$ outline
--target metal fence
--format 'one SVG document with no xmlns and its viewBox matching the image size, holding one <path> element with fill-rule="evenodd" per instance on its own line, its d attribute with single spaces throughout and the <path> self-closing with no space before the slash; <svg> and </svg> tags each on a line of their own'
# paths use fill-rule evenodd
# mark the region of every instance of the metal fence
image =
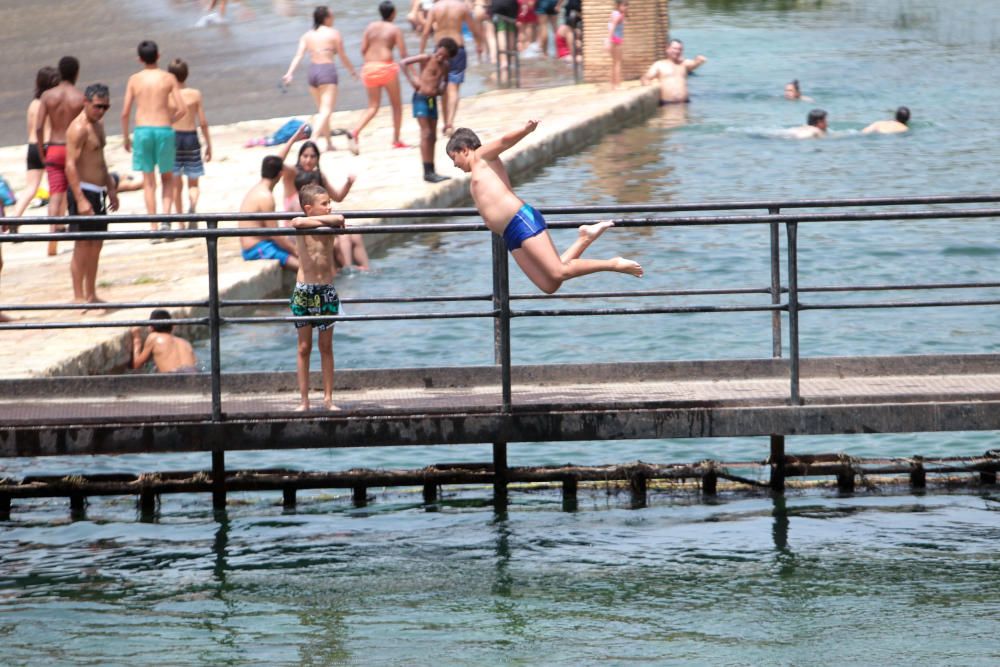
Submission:
<svg viewBox="0 0 1000 667">
<path fill-rule="evenodd" d="M 782 315 L 788 321 L 789 403 L 800 404 L 799 379 L 799 314 L 805 310 L 877 309 L 1000 305 L 1000 298 L 810 303 L 800 300 L 804 293 L 889 292 L 997 288 L 1000 282 L 975 282 L 816 286 L 799 288 L 798 229 L 800 224 L 999 218 L 1000 208 L 969 205 L 1000 203 L 1000 195 L 769 201 L 740 201 L 660 205 L 578 206 L 540 208 L 546 216 L 585 216 L 581 219 L 551 219 L 548 224 L 552 229 L 572 228 L 612 217 L 617 227 L 672 227 L 765 225 L 769 230 L 770 278 L 769 285 L 723 289 L 654 290 L 563 294 L 511 294 L 508 283 L 508 254 L 501 238 L 492 236 L 492 291 L 480 294 L 345 299 L 344 303 L 375 304 L 489 302 L 489 309 L 423 313 L 390 313 L 312 317 L 224 316 L 223 309 L 287 303 L 276 299 L 231 300 L 219 298 L 218 246 L 219 238 L 308 234 L 368 234 L 489 232 L 482 222 L 388 224 L 302 231 L 289 228 L 219 228 L 219 223 L 246 220 L 292 219 L 296 213 L 206 213 L 166 216 L 116 215 L 105 218 L 110 224 L 166 222 L 206 222 L 209 228 L 172 231 L 129 230 L 125 231 L 11 234 L 0 237 L 0 243 L 25 241 L 29 242 L 174 238 L 204 238 L 207 250 L 208 300 L 191 301 L 97 303 L 94 309 L 205 308 L 208 316 L 173 319 L 172 324 L 208 326 L 210 340 L 213 420 L 222 421 L 221 328 L 224 324 L 255 324 L 280 322 L 363 321 L 421 319 L 490 318 L 494 321 L 494 363 L 501 368 L 502 410 L 511 410 L 511 319 L 519 317 L 542 317 L 754 312 L 771 312 L 772 357 L 782 357 Z M 766 296 L 764 303 L 748 305 L 654 305 L 617 308 L 513 308 L 511 302 L 606 297 L 641 299 L 674 296 L 754 295 Z M 479 215 L 473 208 L 342 211 L 346 219 L 428 219 Z M 107 322 L 0 322 L 0 331 L 36 329 L 119 328 L 152 324 L 148 319 Z M 43 303 L 39 304 L 0 304 L 0 311 L 79 310 L 87 305 Z M 85 217 L 37 217 L 16 219 L 20 227 L 93 220 Z M 786 285 L 782 281 L 781 228 L 785 227 L 785 267 Z M 720 215 L 679 215 L 687 212 L 751 211 L 747 213 Z M 804 212 L 806 208 L 827 209 L 821 212 Z"/>
</svg>

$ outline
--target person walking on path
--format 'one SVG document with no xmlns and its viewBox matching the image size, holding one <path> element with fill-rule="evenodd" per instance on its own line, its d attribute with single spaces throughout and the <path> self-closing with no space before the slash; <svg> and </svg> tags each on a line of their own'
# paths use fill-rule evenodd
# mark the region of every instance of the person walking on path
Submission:
<svg viewBox="0 0 1000 667">
<path fill-rule="evenodd" d="M 162 213 L 170 214 L 174 197 L 173 184 L 173 172 L 176 153 L 175 132 L 172 125 L 187 115 L 187 107 L 180 93 L 179 83 L 173 75 L 158 67 L 159 53 L 155 42 L 146 39 L 138 45 L 137 52 L 144 69 L 128 78 L 121 118 L 124 150 L 133 154 L 133 170 L 142 172 L 145 206 L 150 215 L 156 215 L 156 169 L 159 168 L 161 183 Z M 133 103 L 135 107 L 135 127 L 134 140 L 128 130 Z M 170 223 L 161 222 L 159 230 L 170 230 Z M 157 223 L 152 223 L 152 229 L 157 230 Z"/>
<path fill-rule="evenodd" d="M 28 143 L 27 152 L 25 187 L 13 211 L 13 217 L 21 217 L 28 206 L 34 198 L 45 173 L 45 167 L 37 141 L 36 126 L 42 94 L 58 85 L 60 81 L 58 70 L 50 65 L 39 69 L 36 75 L 36 84 L 34 96 L 28 107 L 26 115 Z M 49 135 L 51 129 L 43 128 L 43 138 Z"/>
<path fill-rule="evenodd" d="M 611 12 L 608 24 L 608 46 L 612 60 L 611 77 L 611 83 L 612 89 L 618 89 L 622 81 L 622 65 L 624 45 L 624 32 L 628 6 L 628 0 L 615 0 L 616 8 Z"/>
<path fill-rule="evenodd" d="M 446 150 L 456 167 L 470 174 L 470 191 L 475 204 L 488 228 L 502 237 L 513 258 L 525 274 L 539 289 L 548 294 L 556 292 L 566 280 L 597 272 L 607 271 L 623 273 L 638 277 L 643 275 L 643 268 L 634 261 L 618 257 L 605 260 L 581 259 L 582 253 L 614 223 L 610 221 L 580 226 L 578 239 L 560 256 L 549 234 L 544 219 L 538 211 L 521 200 L 512 190 L 509 177 L 500 158 L 501 153 L 514 146 L 537 128 L 537 121 L 529 119 L 523 128 L 509 132 L 498 139 L 484 145 L 473 131 L 467 128 L 458 128 L 449 141 Z"/>
<path fill-rule="evenodd" d="M 438 0 L 434 5 L 424 26 L 420 42 L 419 52 L 423 53 L 433 28 L 435 41 L 440 45 L 442 39 L 449 38 L 457 44 L 457 51 L 449 60 L 449 70 L 447 76 L 447 81 L 442 100 L 444 123 L 442 134 L 448 137 L 454 127 L 459 101 L 459 88 L 464 81 L 467 64 L 467 58 L 462 29 L 463 23 L 467 23 L 473 32 L 479 55 L 482 56 L 482 39 L 480 33 L 480 24 L 474 20 L 470 7 L 464 0 Z"/>
<path fill-rule="evenodd" d="M 175 212 L 180 213 L 184 211 L 182 204 L 183 178 L 187 178 L 189 204 L 186 213 L 195 213 L 200 194 L 199 180 L 204 174 L 201 150 L 197 127 L 200 126 L 205 146 L 204 161 L 212 161 L 212 148 L 208 125 L 204 109 L 202 93 L 198 89 L 187 87 L 186 82 L 189 72 L 187 63 L 177 57 L 168 67 L 168 71 L 178 80 L 181 96 L 186 106 L 186 115 L 173 124 L 176 140 L 176 152 L 174 168 L 174 188 L 173 195 Z M 188 228 L 197 228 L 197 222 L 189 222 Z"/>
<path fill-rule="evenodd" d="M 361 71 L 361 79 L 367 91 L 368 106 L 358 125 L 352 133 L 353 140 L 358 143 L 360 133 L 375 116 L 380 106 L 381 96 L 383 88 L 388 95 L 392 111 L 393 129 L 392 148 L 407 148 L 400 138 L 400 132 L 402 115 L 399 76 L 399 65 L 393 60 L 393 50 L 398 49 L 400 59 L 405 59 L 407 55 L 406 45 L 402 31 L 394 23 L 397 13 L 391 0 L 383 0 L 379 6 L 381 20 L 370 23 L 362 35 L 361 51 L 364 62 Z"/>
<path fill-rule="evenodd" d="M 70 224 L 70 232 L 107 231 L 106 213 L 109 207 L 114 212 L 119 206 L 115 181 L 109 173 L 104 155 L 106 137 L 103 119 L 110 106 L 109 89 L 104 84 L 96 83 L 86 88 L 84 110 L 70 125 L 67 134 L 66 174 L 70 190 L 69 211 L 72 216 L 101 216 L 92 222 Z M 75 303 L 104 303 L 96 295 L 96 278 L 103 240 L 77 240 L 74 245 L 71 272 Z"/>
<path fill-rule="evenodd" d="M 308 51 L 310 59 L 307 82 L 318 109 L 313 124 L 317 137 L 322 136 L 326 141 L 326 150 L 333 150 L 329 121 L 336 104 L 337 91 L 339 79 L 334 57 L 339 56 L 344 66 L 350 72 L 352 77 L 357 78 L 357 73 L 346 53 L 340 32 L 333 28 L 333 15 L 328 7 L 320 6 L 314 10 L 314 27 L 300 38 L 297 51 L 281 81 L 287 86 L 292 82 L 294 72 Z M 351 151 L 357 155 L 357 147 L 353 135 L 349 138 Z"/>
<path fill-rule="evenodd" d="M 45 168 L 49 186 L 49 197 L 48 214 L 53 217 L 65 215 L 67 208 L 67 184 L 65 172 L 67 128 L 83 109 L 85 96 L 76 86 L 80 65 L 76 57 L 64 56 L 58 63 L 60 83 L 40 95 L 37 116 L 35 122 L 35 136 Z M 57 242 L 51 240 L 48 245 L 48 255 L 53 256 L 57 251 Z M 66 226 L 54 225 L 49 230 L 56 232 L 64 231 Z M 47 126 L 49 131 L 47 144 L 44 136 Z"/>
</svg>

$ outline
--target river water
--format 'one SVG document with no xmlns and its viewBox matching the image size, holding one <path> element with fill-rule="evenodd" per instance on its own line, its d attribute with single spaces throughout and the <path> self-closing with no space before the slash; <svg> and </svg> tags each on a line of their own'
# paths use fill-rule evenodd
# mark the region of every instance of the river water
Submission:
<svg viewBox="0 0 1000 667">
<path fill-rule="evenodd" d="M 514 493 L 508 514 L 493 514 L 486 489 L 449 494 L 437 507 L 424 508 L 418 494 L 386 493 L 366 509 L 352 509 L 348 493 L 303 492 L 297 512 L 283 512 L 276 494 L 235 495 L 224 518 L 213 516 L 205 497 L 167 496 L 154 523 L 137 522 L 132 499 L 93 500 L 84 520 L 71 521 L 64 501 L 17 503 L 0 548 L 0 662 L 7 664 L 474 664 L 993 665 L 999 661 L 1000 607 L 991 589 L 997 575 L 1000 497 L 995 490 L 951 495 L 791 494 L 786 500 L 724 495 L 717 501 L 653 494 L 647 509 L 627 509 L 627 497 L 595 491 L 582 494 L 579 512 L 565 513 L 553 493 Z M 514 175 L 517 192 L 536 205 L 988 193 L 997 183 L 996 75 L 1000 7 L 989 2 L 926 0 L 759 2 L 674 0 L 671 4 L 672 33 L 710 61 L 691 79 L 692 104 L 666 110 L 534 173 Z M 937 222 L 803 225 L 800 231 L 802 285 L 995 281 L 998 246 L 992 222 Z M 529 363 L 769 357 L 769 315 L 709 315 L 516 319 L 513 332 L 513 362 Z M 764 286 L 768 283 L 767 233 L 762 229 L 713 227 L 611 230 L 590 250 L 594 256 L 621 254 L 641 261 L 649 272 L 641 282 L 619 275 L 595 275 L 566 286 L 567 291 Z M 994 308 L 807 311 L 801 318 L 804 356 L 997 352 L 1000 320 Z M 376 256 L 374 272 L 342 276 L 336 285 L 345 297 L 488 292 L 490 240 L 481 233 L 419 235 Z M 334 338 L 338 368 L 484 364 L 492 362 L 492 332 L 486 320 L 340 325 Z M 511 465 L 765 458 L 766 438 L 510 445 Z M 229 466 L 340 470 L 353 467 L 418 467 L 439 461 L 488 461 L 489 446 L 231 453 Z M 977 454 L 996 446 L 995 433 L 942 433 L 788 438 L 789 452 L 943 456 Z M 290 326 L 255 326 L 226 330 L 222 343 L 226 370 L 294 370 L 294 333 Z M 206 456 L 7 460 L 8 475 L 207 468 Z M 831 137 L 801 143 L 781 136 L 815 105 L 830 112 Z M 913 110 L 912 133 L 893 137 L 862 136 L 859 130 L 902 104 Z M 796 77 L 816 104 L 784 101 L 781 86 Z M 904 294 L 809 296 L 811 302 L 923 297 Z M 760 297 L 676 299 L 665 303 L 759 303 Z M 232 29 L 251 31 L 271 5 L 246 2 L 257 14 Z M 632 300 L 554 301 L 554 306 L 628 305 Z M 514 292 L 536 291 L 513 269 Z M 354 305 L 351 314 L 401 308 Z M 562 248 L 573 232 L 552 234 Z M 177 2 L 161 12 L 188 11 Z"/>
</svg>

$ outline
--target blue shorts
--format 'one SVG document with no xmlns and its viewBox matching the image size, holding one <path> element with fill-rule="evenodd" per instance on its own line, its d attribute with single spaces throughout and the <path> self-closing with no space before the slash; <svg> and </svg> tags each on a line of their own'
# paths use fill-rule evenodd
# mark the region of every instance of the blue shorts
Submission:
<svg viewBox="0 0 1000 667">
<path fill-rule="evenodd" d="M 525 203 L 513 217 L 504 230 L 503 237 L 509 251 L 512 252 L 517 249 L 521 248 L 523 241 L 538 235 L 547 229 L 544 219 L 536 209 Z"/>
<path fill-rule="evenodd" d="M 271 240 L 267 239 L 259 242 L 250 248 L 242 250 L 242 256 L 244 260 L 249 261 L 265 259 L 277 259 L 283 268 L 287 263 L 290 253 L 280 247 Z"/>
<path fill-rule="evenodd" d="M 450 65 L 448 75 L 448 83 L 456 84 L 460 84 L 464 82 L 466 67 L 467 69 L 467 54 L 464 46 L 460 46 L 455 56 L 450 59 Z"/>
<path fill-rule="evenodd" d="M 199 178 L 205 174 L 201 154 L 201 147 L 198 137 L 197 131 L 175 131 L 175 144 L 176 148 L 173 172 L 191 178 Z"/>
<path fill-rule="evenodd" d="M 437 101 L 435 96 L 426 96 L 414 91 L 412 102 L 412 113 L 414 118 L 429 118 L 435 120 L 438 118 Z"/>
</svg>

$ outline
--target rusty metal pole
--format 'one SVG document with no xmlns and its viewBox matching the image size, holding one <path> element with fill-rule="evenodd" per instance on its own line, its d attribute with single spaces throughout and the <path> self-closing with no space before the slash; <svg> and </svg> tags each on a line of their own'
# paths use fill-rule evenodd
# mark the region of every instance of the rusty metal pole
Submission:
<svg viewBox="0 0 1000 667">
<path fill-rule="evenodd" d="M 211 479 L 213 503 L 213 509 L 218 511 L 225 510 L 227 501 L 226 494 L 225 452 L 223 448 L 219 447 L 215 447 L 212 452 L 212 472 Z"/>
<path fill-rule="evenodd" d="M 508 501 L 508 476 L 507 443 L 503 442 L 495 442 L 492 447 L 493 451 L 494 483 L 494 504 L 497 511 L 505 511 Z"/>
<path fill-rule="evenodd" d="M 770 438 L 770 454 L 769 458 L 770 470 L 770 488 L 773 493 L 783 493 L 785 489 L 785 437 L 781 435 L 772 435 Z"/>
<path fill-rule="evenodd" d="M 578 480 L 573 477 L 567 477 L 563 480 L 562 487 L 562 500 L 563 510 L 569 512 L 575 512 L 578 508 Z"/>
</svg>

